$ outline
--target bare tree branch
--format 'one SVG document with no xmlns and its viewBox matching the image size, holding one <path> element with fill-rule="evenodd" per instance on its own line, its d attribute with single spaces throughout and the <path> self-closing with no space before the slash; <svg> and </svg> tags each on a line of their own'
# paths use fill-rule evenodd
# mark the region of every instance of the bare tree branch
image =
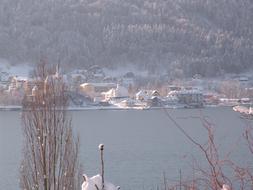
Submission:
<svg viewBox="0 0 253 190">
<path fill-rule="evenodd" d="M 79 150 L 79 140 L 74 140 L 71 124 L 71 120 L 65 111 L 68 104 L 68 97 L 66 93 L 66 88 L 61 77 L 57 75 L 53 75 L 54 70 L 49 68 L 43 61 L 38 67 L 35 73 L 37 88 L 32 93 L 32 95 L 26 94 L 23 103 L 23 110 L 22 115 L 24 139 L 23 158 L 20 175 L 20 185 L 22 189 L 51 190 L 72 190 L 79 189 L 78 181 L 79 167 L 79 162 L 78 158 Z"/>
</svg>

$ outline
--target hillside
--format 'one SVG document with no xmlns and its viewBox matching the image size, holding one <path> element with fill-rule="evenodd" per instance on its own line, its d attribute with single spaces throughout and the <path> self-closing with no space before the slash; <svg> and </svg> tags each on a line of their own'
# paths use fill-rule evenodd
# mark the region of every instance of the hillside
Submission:
<svg viewBox="0 0 253 190">
<path fill-rule="evenodd" d="M 94 64 L 109 67 L 123 66 L 127 64 L 133 64 L 142 69 L 155 70 L 166 70 L 172 77 L 191 76 L 198 73 L 207 76 L 216 76 L 225 73 L 241 72 L 252 68 L 253 52 L 253 9 L 253 2 L 249 0 L 166 0 L 74 0 L 0 0 L 0 58 L 10 60 L 14 65 L 23 62 L 37 63 L 40 59 L 44 59 L 51 63 L 60 63 L 67 68 L 80 67 L 87 67 Z"/>
</svg>

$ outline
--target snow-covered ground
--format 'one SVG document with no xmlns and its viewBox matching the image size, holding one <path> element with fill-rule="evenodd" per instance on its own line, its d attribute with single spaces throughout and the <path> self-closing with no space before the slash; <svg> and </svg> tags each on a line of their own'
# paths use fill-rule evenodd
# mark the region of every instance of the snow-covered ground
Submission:
<svg viewBox="0 0 253 190">
<path fill-rule="evenodd" d="M 85 174 L 83 174 L 84 180 L 83 184 L 82 185 L 82 190 L 93 190 L 102 189 L 102 178 L 99 174 L 94 176 L 90 178 Z M 115 185 L 109 182 L 105 181 L 104 184 L 104 190 L 118 190 L 121 188 L 118 186 L 116 187 Z"/>
</svg>

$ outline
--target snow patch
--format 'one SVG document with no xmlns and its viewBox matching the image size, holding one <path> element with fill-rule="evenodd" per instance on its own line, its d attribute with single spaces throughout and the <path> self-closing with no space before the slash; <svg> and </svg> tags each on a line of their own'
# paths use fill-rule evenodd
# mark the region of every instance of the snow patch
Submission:
<svg viewBox="0 0 253 190">
<path fill-rule="evenodd" d="M 85 174 L 83 174 L 84 181 L 82 185 L 82 190 L 101 190 L 102 188 L 102 179 L 101 175 L 98 175 L 100 174 L 94 176 L 90 178 Z M 120 188 L 118 185 L 116 188 L 116 186 L 109 182 L 105 181 L 104 184 L 104 190 L 119 190 Z"/>
<path fill-rule="evenodd" d="M 230 186 L 229 185 L 223 184 L 223 186 L 221 190 L 231 190 Z"/>
</svg>

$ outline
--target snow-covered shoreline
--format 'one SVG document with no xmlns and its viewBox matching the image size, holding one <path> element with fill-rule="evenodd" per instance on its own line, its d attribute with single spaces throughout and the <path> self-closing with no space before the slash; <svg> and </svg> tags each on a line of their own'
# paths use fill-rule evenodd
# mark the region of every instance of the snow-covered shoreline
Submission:
<svg viewBox="0 0 253 190">
<path fill-rule="evenodd" d="M 65 110 L 70 111 L 84 111 L 107 110 L 113 110 L 117 111 L 126 110 L 154 110 L 171 109 L 204 109 L 210 107 L 228 107 L 230 106 L 218 105 L 208 106 L 210 105 L 206 106 L 202 107 L 204 108 L 195 108 L 180 106 L 174 106 L 156 107 L 117 107 L 112 106 L 104 107 L 100 106 L 82 107 L 69 107 Z M 0 106 L 0 111 L 20 111 L 22 110 L 22 106 Z M 232 105 L 231 107 L 233 107 Z"/>
<path fill-rule="evenodd" d="M 2 106 L 1 104 L 0 109 L 0 111 L 17 111 L 22 110 L 22 106 L 11 105 L 9 106 Z"/>
<path fill-rule="evenodd" d="M 129 108 L 131 107 L 126 108 L 118 107 L 69 107 L 65 110 L 70 111 L 81 111 L 98 110 L 146 110 L 151 108 L 141 108 L 135 107 Z M 20 111 L 22 110 L 22 106 L 0 106 L 0 111 Z"/>
</svg>

